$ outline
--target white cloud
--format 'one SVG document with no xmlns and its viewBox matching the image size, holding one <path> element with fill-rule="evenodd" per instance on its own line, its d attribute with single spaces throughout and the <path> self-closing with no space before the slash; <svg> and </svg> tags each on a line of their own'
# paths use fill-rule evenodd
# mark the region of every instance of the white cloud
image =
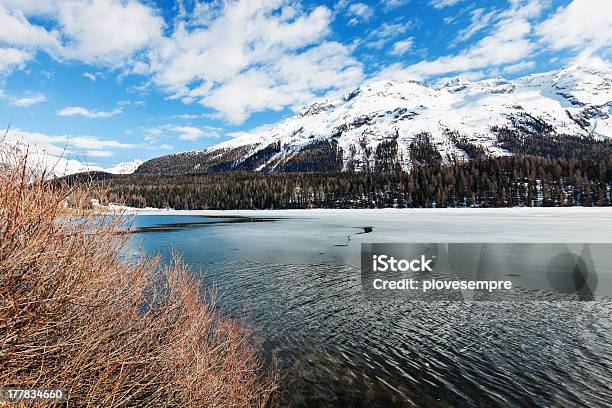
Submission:
<svg viewBox="0 0 612 408">
<path fill-rule="evenodd" d="M 188 141 L 195 141 L 204 138 L 219 138 L 221 135 L 222 129 L 217 127 L 211 126 L 196 127 L 184 125 L 174 125 L 169 124 L 148 129 L 148 135 L 144 138 L 149 142 L 154 142 L 162 135 L 169 133 L 181 140 Z"/>
<path fill-rule="evenodd" d="M 220 135 L 220 129 L 212 127 L 207 127 L 204 129 L 197 128 L 192 126 L 175 126 L 169 129 L 171 131 L 179 134 L 178 138 L 181 140 L 190 141 L 195 141 L 201 138 L 218 138 Z"/>
<path fill-rule="evenodd" d="M 304 103 L 333 89 L 338 89 L 347 83 L 347 78 L 362 78 L 361 67 L 351 56 L 350 47 L 334 42 L 325 42 L 324 37 L 329 33 L 332 14 L 328 8 L 321 6 L 307 12 L 301 9 L 297 3 L 281 0 L 263 0 L 256 2 L 243 0 L 226 2 L 205 27 L 190 28 L 187 24 L 180 23 L 170 37 L 161 40 L 158 47 L 150 51 L 148 71 L 157 85 L 170 94 L 172 98 L 181 100 L 185 103 L 198 102 L 217 111 L 219 116 L 235 123 L 242 123 L 251 113 L 271 109 L 277 110 Z"/>
<path fill-rule="evenodd" d="M 122 106 L 145 106 L 146 104 L 146 102 L 141 100 L 121 100 L 117 102 L 117 105 Z"/>
<path fill-rule="evenodd" d="M 316 91 L 329 91 L 354 87 L 363 77 L 361 66 L 351 57 L 347 48 L 340 44 L 328 42 L 297 55 L 290 54 L 281 57 L 271 65 L 264 67 L 255 67 L 250 69 L 211 91 L 201 102 L 204 106 L 209 106 L 223 113 L 232 123 L 242 123 L 250 113 L 267 109 L 280 110 L 289 105 L 296 110 L 306 103 L 316 98 Z"/>
<path fill-rule="evenodd" d="M 258 2 L 243 1 L 228 2 L 221 15 L 207 27 L 189 30 L 183 25 L 179 25 L 172 35 L 161 41 L 159 48 L 152 50 L 150 69 L 154 75 L 154 79 L 159 85 L 178 90 L 190 83 L 198 80 L 221 82 L 232 78 L 250 65 L 267 63 L 284 54 L 316 42 L 328 33 L 331 14 L 327 8 L 319 7 L 304 15 L 291 19 L 285 17 L 283 11 L 286 6 L 278 6 L 279 1 L 265 0 Z"/>
<path fill-rule="evenodd" d="M 548 0 L 532 0 L 526 1 L 514 0 L 510 8 L 498 14 L 498 20 L 493 26 L 490 34 L 484 37 L 471 46 L 458 53 L 440 57 L 432 60 L 425 60 L 404 68 L 403 73 L 406 77 L 415 78 L 423 78 L 457 72 L 463 73 L 473 71 L 519 63 L 536 51 L 537 44 L 532 41 L 532 20 L 540 15 L 549 4 Z M 394 68 L 394 75 L 401 75 L 397 67 Z"/>
<path fill-rule="evenodd" d="M 29 60 L 33 57 L 31 53 L 21 50 L 14 48 L 0 48 L 0 73 L 5 72 L 9 72 L 15 68 L 20 68 L 24 66 L 25 62 Z"/>
<path fill-rule="evenodd" d="M 104 150 L 92 150 L 85 152 L 86 156 L 102 158 L 108 157 L 112 157 L 113 156 L 113 152 L 112 151 Z"/>
<path fill-rule="evenodd" d="M 594 50 L 612 47 L 612 8 L 609 0 L 574 0 L 567 6 L 558 8 L 554 14 L 536 27 L 536 33 L 541 37 L 541 41 L 554 50 L 569 49 L 581 49 L 588 48 Z"/>
<path fill-rule="evenodd" d="M 612 63 L 609 58 L 604 59 L 597 55 L 593 54 L 592 50 L 586 49 L 577 56 L 571 60 L 571 63 L 580 66 L 587 67 L 612 73 Z"/>
<path fill-rule="evenodd" d="M 409 51 L 410 51 L 413 45 L 413 37 L 409 37 L 409 38 L 395 42 L 393 46 L 389 52 L 392 55 L 400 56 L 403 55 Z"/>
<path fill-rule="evenodd" d="M 97 62 L 114 65 L 120 65 L 134 53 L 160 38 L 162 29 L 165 23 L 153 8 L 146 6 L 135 0 L 88 0 L 84 1 L 70 0 L 64 0 L 58 3 L 58 18 L 63 34 L 68 40 L 64 47 L 63 54 L 70 58 L 74 58 L 89 62 Z"/>
<path fill-rule="evenodd" d="M 516 64 L 510 65 L 503 68 L 503 72 L 506 74 L 513 74 L 531 69 L 535 66 L 535 62 L 533 61 L 524 61 Z"/>
<path fill-rule="evenodd" d="M 362 3 L 352 3 L 347 9 L 347 16 L 351 17 L 348 23 L 350 25 L 356 25 L 360 23 L 364 22 L 370 19 L 374 13 L 373 9 L 366 4 Z"/>
<path fill-rule="evenodd" d="M 408 3 L 411 0 L 382 0 L 381 3 L 382 5 L 384 10 L 387 11 L 391 10 Z"/>
<path fill-rule="evenodd" d="M 46 99 L 45 95 L 38 93 L 27 96 L 25 96 L 18 98 L 11 98 L 10 103 L 16 106 L 25 107 L 31 106 L 31 105 L 44 102 Z"/>
<path fill-rule="evenodd" d="M 347 86 L 352 86 L 363 77 L 362 66 L 351 55 L 353 46 L 326 41 L 333 16 L 331 10 L 324 6 L 306 8 L 294 0 L 239 0 L 217 1 L 192 7 L 192 12 L 178 4 L 179 14 L 172 21 L 172 29 L 165 33 L 165 21 L 152 2 L 146 3 L 135 0 L 49 0 L 33 1 L 1 0 L 2 16 L 14 29 L 1 32 L 10 48 L 0 48 L 0 71 L 9 72 L 13 69 L 21 67 L 41 49 L 60 59 L 74 59 L 91 64 L 122 68 L 123 72 L 147 76 L 143 86 L 156 85 L 172 99 L 177 99 L 187 104 L 196 102 L 216 110 L 216 116 L 238 123 L 244 121 L 252 112 L 293 107 Z M 120 109 L 106 112 L 90 110 L 76 106 L 58 111 L 61 116 L 109 117 L 120 113 Z M 365 3 L 346 3 L 343 10 L 361 21 L 373 16 L 373 9 Z M 93 81 L 99 74 L 86 71 L 83 76 Z M 45 19 L 53 29 L 47 29 L 36 22 Z M 240 97 L 233 102 L 220 99 L 225 95 Z"/>
<path fill-rule="evenodd" d="M 97 78 L 95 74 L 89 72 L 85 72 L 81 75 L 84 77 L 92 81 L 93 82 L 95 82 Z"/>
<path fill-rule="evenodd" d="M 11 44 L 13 46 L 20 46 L 33 47 L 46 46 L 52 49 L 59 47 L 58 32 L 56 31 L 49 32 L 41 26 L 31 24 L 21 10 L 17 9 L 9 10 L 0 3 L 0 27 L 3 27 L 0 31 L 0 42 Z"/>
<path fill-rule="evenodd" d="M 207 26 L 216 18 L 220 15 L 223 7 L 223 0 L 210 0 L 206 2 L 197 2 L 194 6 L 193 10 L 190 16 L 188 14 L 184 9 L 180 12 L 178 17 L 183 19 L 191 25 L 194 26 Z M 181 2 L 179 0 L 179 7 Z"/>
<path fill-rule="evenodd" d="M 17 97 L 10 95 L 6 94 L 4 91 L 0 90 L 0 98 L 5 99 L 12 105 L 22 107 L 27 107 L 35 104 L 44 102 L 46 99 L 45 95 L 38 93 L 27 94 L 21 97 Z"/>
<path fill-rule="evenodd" d="M 56 0 L 0 0 L 0 3 L 5 7 L 12 10 L 18 9 L 26 15 L 43 16 L 52 14 L 56 8 L 58 1 Z"/>
<path fill-rule="evenodd" d="M 393 38 L 405 33 L 407 31 L 412 28 L 414 24 L 411 20 L 404 23 L 383 23 L 378 27 L 369 33 L 366 39 L 365 46 L 369 48 L 381 49 Z"/>
<path fill-rule="evenodd" d="M 121 142 L 114 140 L 104 140 L 91 136 L 61 136 L 67 139 L 69 144 L 73 145 L 80 148 L 100 149 L 109 148 L 125 149 L 129 149 L 137 147 L 137 145 L 126 143 Z"/>
<path fill-rule="evenodd" d="M 441 9 L 450 6 L 452 6 L 464 0 L 430 0 L 429 4 L 433 6 L 434 8 Z"/>
<path fill-rule="evenodd" d="M 187 120 L 197 119 L 202 117 L 202 115 L 200 114 L 192 114 L 186 113 L 184 114 L 174 115 L 173 118 L 177 118 Z"/>
<path fill-rule="evenodd" d="M 484 8 L 480 8 L 471 11 L 471 24 L 467 27 L 459 31 L 457 38 L 454 43 L 466 41 L 483 29 L 488 27 L 493 19 L 497 15 L 497 10 L 493 10 L 487 13 L 486 14 Z"/>
<path fill-rule="evenodd" d="M 375 74 L 374 78 L 381 80 L 421 80 L 423 76 L 412 71 L 406 68 L 403 64 L 399 63 L 395 63 L 385 67 L 377 73 Z"/>
<path fill-rule="evenodd" d="M 75 59 L 91 63 L 98 63 L 114 66 L 123 66 L 128 62 L 133 62 L 133 54 L 151 45 L 161 36 L 165 22 L 158 14 L 157 10 L 136 0 L 68 0 L 58 1 L 50 0 L 32 1 L 0 0 L 0 41 L 33 57 L 36 51 L 43 50 L 57 58 L 64 59 Z M 40 25 L 31 22 L 30 16 L 41 17 L 52 23 L 53 29 L 49 30 Z M 0 69 L 6 70 L 19 66 L 19 62 L 10 64 L 0 58 Z"/>
<path fill-rule="evenodd" d="M 90 154 L 91 152 L 96 151 L 112 149 L 131 149 L 137 146 L 133 144 L 125 143 L 114 140 L 106 140 L 90 136 L 60 135 L 51 135 L 42 133 L 25 131 L 26 130 L 18 129 L 11 129 L 7 136 L 8 141 L 16 141 L 22 144 L 29 145 L 34 145 L 45 150 L 48 154 L 56 156 L 66 156 L 72 154 L 83 154 L 85 151 L 92 157 L 96 154 Z M 95 157 L 108 157 L 99 155 Z"/>
<path fill-rule="evenodd" d="M 89 118 L 109 118 L 121 113 L 123 109 L 117 108 L 111 111 L 103 111 L 91 110 L 81 107 L 67 107 L 57 112 L 57 115 L 62 116 L 83 116 Z"/>
<path fill-rule="evenodd" d="M 230 137 L 236 138 L 244 136 L 252 136 L 253 134 L 264 133 L 269 131 L 274 128 L 278 124 L 274 123 L 266 123 L 252 128 L 247 131 L 242 131 L 228 132 L 223 135 Z"/>
<path fill-rule="evenodd" d="M 369 34 L 369 37 L 383 38 L 387 38 L 396 36 L 404 33 L 408 30 L 413 26 L 412 22 L 402 23 L 387 23 L 385 22 L 378 27 Z"/>
</svg>

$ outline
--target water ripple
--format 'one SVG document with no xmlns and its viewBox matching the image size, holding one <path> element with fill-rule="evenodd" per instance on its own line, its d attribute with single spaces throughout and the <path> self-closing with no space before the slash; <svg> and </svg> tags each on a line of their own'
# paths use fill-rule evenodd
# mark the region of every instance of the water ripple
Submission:
<svg viewBox="0 0 612 408">
<path fill-rule="evenodd" d="M 216 284 L 222 294 L 222 303 L 229 313 L 242 316 L 254 327 L 266 352 L 277 357 L 287 373 L 283 388 L 291 405 L 324 407 L 343 406 L 385 407 L 390 406 L 479 406 L 609 406 L 612 396 L 609 385 L 612 377 L 611 322 L 612 303 L 608 300 L 589 302 L 552 301 L 548 302 L 408 302 L 397 299 L 370 302 L 360 293 L 360 270 L 354 266 L 331 264 L 272 264 L 247 261 L 207 263 L 205 279 Z"/>
</svg>

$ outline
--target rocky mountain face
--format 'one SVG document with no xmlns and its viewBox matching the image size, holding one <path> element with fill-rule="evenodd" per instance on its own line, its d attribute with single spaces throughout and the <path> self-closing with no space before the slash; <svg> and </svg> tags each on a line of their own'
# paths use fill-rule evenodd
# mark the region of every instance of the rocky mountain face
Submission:
<svg viewBox="0 0 612 408">
<path fill-rule="evenodd" d="M 531 75 L 513 80 L 495 78 L 474 82 L 458 77 L 433 86 L 419 81 L 372 81 L 336 100 L 323 100 L 304 107 L 301 113 L 261 130 L 224 142 L 202 151 L 182 153 L 149 160 L 138 167 L 137 173 L 175 174 L 208 171 L 248 171 L 271 172 L 311 171 L 380 171 L 398 169 L 409 170 L 416 165 L 440 164 L 472 159 L 479 156 L 503 156 L 518 153 L 537 154 L 548 151 L 555 142 L 569 150 L 560 156 L 575 154 L 584 143 L 608 143 L 607 138 L 612 137 L 612 74 L 608 71 L 570 65 L 559 71 Z"/>
</svg>

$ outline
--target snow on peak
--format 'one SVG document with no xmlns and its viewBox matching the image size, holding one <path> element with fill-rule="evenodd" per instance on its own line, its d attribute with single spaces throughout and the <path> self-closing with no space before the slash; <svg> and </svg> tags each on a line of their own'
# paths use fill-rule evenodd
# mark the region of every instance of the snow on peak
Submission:
<svg viewBox="0 0 612 408">
<path fill-rule="evenodd" d="M 525 126 L 529 121 L 547 124 L 546 128 L 561 134 L 612 137 L 612 121 L 610 109 L 612 98 L 611 74 L 605 70 L 573 66 L 558 71 L 531 75 L 513 80 L 497 77 L 473 82 L 461 77 L 449 79 L 433 87 L 420 81 L 372 80 L 335 100 L 322 100 L 306 106 L 301 112 L 261 131 L 246 133 L 239 137 L 212 147 L 208 151 L 241 147 L 240 155 L 247 157 L 275 143 L 280 151 L 268 161 L 274 164 L 284 157 L 291 157 L 309 145 L 322 141 L 334 142 L 344 153 L 346 161 L 357 158 L 365 163 L 380 143 L 391 140 L 397 141 L 400 156 L 409 161 L 408 147 L 416 135 L 423 132 L 429 133 L 436 148 L 442 155 L 461 155 L 461 151 L 450 141 L 449 132 L 457 133 L 484 147 L 492 155 L 509 154 L 497 146 L 497 136 L 491 128 Z"/>
<path fill-rule="evenodd" d="M 103 171 L 114 174 L 129 174 L 134 173 L 139 166 L 144 162 L 138 159 L 130 161 L 126 162 L 121 162 L 110 168 L 104 169 Z"/>
<path fill-rule="evenodd" d="M 515 90 L 515 86 L 512 82 L 500 77 L 494 77 L 496 78 L 487 79 L 474 83 L 474 89 L 486 92 L 495 93 L 511 93 Z"/>
<path fill-rule="evenodd" d="M 300 112 L 300 116 L 305 116 L 314 115 L 328 110 L 334 107 L 329 100 L 322 100 L 324 101 L 315 102 L 311 104 L 304 106 Z"/>
<path fill-rule="evenodd" d="M 459 92 L 463 91 L 467 89 L 471 86 L 472 82 L 465 78 L 461 76 L 455 76 L 457 77 L 449 78 L 445 79 L 440 82 L 437 87 L 439 89 L 446 89 L 451 92 Z"/>
<path fill-rule="evenodd" d="M 601 69 L 579 66 L 570 66 L 561 70 L 554 75 L 552 79 L 552 87 L 557 90 L 559 94 L 566 95 L 579 104 L 603 105 L 612 102 L 612 77 L 611 72 Z"/>
<path fill-rule="evenodd" d="M 27 165 L 31 171 L 35 173 L 46 174 L 51 177 L 61 177 L 72 174 L 92 171 L 105 172 L 115 174 L 132 174 L 144 161 L 137 159 L 127 162 L 121 162 L 110 168 L 104 168 L 98 165 L 89 164 L 85 158 L 66 154 L 50 154 L 46 147 L 32 143 L 26 143 L 20 140 L 9 139 L 2 141 L 0 148 L 3 154 L 1 155 L 0 160 L 20 160 L 25 157 L 27 158 Z"/>
</svg>

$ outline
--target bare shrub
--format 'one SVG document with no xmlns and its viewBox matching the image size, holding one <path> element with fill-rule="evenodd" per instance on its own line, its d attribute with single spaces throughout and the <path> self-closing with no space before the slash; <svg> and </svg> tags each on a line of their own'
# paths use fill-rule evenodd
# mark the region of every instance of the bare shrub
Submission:
<svg viewBox="0 0 612 408">
<path fill-rule="evenodd" d="M 5 150 L 0 160 L 3 164 L 0 173 L 0 386 L 15 385 L 66 390 L 68 406 L 145 406 L 255 407 L 269 406 L 278 378 L 274 369 L 264 370 L 251 341 L 250 333 L 241 323 L 223 316 L 216 310 L 214 294 L 206 291 L 179 260 L 165 265 L 157 259 L 127 259 L 120 255 L 127 242 L 124 214 L 116 213 L 101 217 L 62 215 L 65 200 L 76 191 L 74 187 L 61 186 L 28 169 L 27 157 L 14 157 L 17 153 Z"/>
</svg>

